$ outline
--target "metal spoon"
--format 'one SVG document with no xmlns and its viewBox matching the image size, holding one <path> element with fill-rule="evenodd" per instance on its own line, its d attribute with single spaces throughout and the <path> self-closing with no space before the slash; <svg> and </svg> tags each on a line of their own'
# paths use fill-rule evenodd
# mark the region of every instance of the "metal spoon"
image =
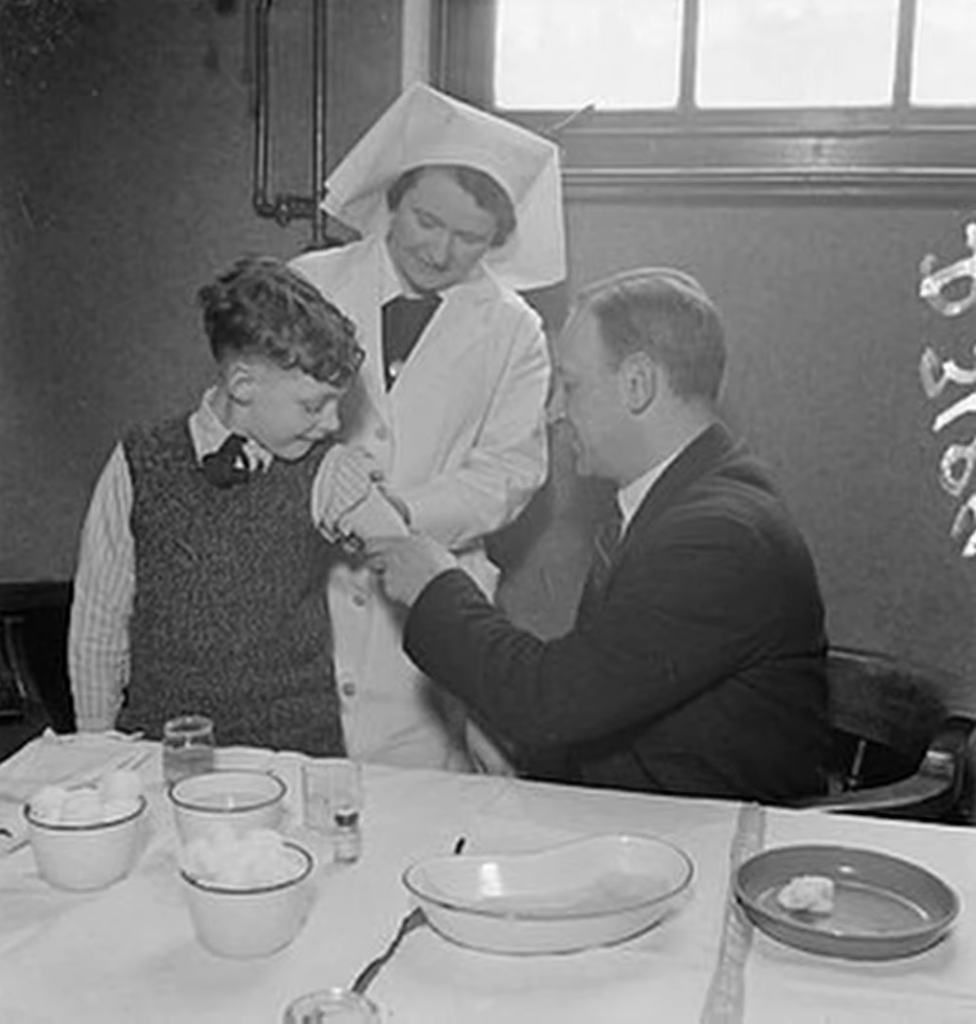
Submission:
<svg viewBox="0 0 976 1024">
<path fill-rule="evenodd" d="M 361 970 L 352 983 L 351 991 L 363 996 L 384 966 L 392 957 L 405 937 L 426 922 L 426 918 L 421 907 L 415 907 L 402 919 L 394 936 L 384 951 L 377 957 L 372 960 Z M 461 854 L 466 843 L 466 837 L 462 836 L 454 843 L 453 855 Z"/>
</svg>

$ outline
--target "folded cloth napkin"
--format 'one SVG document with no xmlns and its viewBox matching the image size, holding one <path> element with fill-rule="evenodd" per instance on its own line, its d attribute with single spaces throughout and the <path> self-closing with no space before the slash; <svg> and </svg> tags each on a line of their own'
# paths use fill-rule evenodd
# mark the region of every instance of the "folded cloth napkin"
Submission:
<svg viewBox="0 0 976 1024">
<path fill-rule="evenodd" d="M 82 733 L 59 735 L 48 729 L 0 765 L 0 856 L 22 846 L 26 835 L 26 823 L 22 812 L 23 804 L 44 785 L 79 785 L 130 761 L 137 750 L 136 744 L 141 737 L 117 732 Z"/>
</svg>

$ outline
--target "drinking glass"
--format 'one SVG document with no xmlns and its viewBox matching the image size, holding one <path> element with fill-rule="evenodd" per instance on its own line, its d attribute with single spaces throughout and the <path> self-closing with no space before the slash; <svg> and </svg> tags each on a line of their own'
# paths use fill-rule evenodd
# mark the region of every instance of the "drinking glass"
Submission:
<svg viewBox="0 0 976 1024">
<path fill-rule="evenodd" d="M 380 1024 L 380 1017 L 378 1007 L 366 997 L 342 988 L 333 988 L 309 993 L 294 1000 L 286 1009 L 281 1024 Z"/>
<path fill-rule="evenodd" d="M 358 819 L 363 803 L 361 767 L 358 762 L 343 758 L 327 758 L 307 761 L 302 768 L 302 776 L 305 825 L 310 828 L 331 833 L 338 822 Z"/>
<path fill-rule="evenodd" d="M 204 715 L 184 715 L 170 719 L 164 724 L 162 746 L 164 779 L 168 784 L 192 775 L 212 771 L 214 767 L 214 722 Z"/>
<path fill-rule="evenodd" d="M 329 834 L 331 841 L 336 862 L 352 863 L 358 860 L 361 852 L 360 814 L 363 803 L 362 772 L 358 762 L 342 758 L 327 758 L 307 762 L 302 768 L 302 779 L 304 810 L 304 822 L 306 827 Z"/>
</svg>

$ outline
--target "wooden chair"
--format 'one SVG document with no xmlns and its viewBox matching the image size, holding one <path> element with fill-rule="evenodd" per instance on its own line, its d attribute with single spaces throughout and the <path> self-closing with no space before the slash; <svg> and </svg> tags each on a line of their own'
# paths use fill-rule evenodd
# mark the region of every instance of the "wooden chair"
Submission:
<svg viewBox="0 0 976 1024">
<path fill-rule="evenodd" d="M 876 652 L 839 646 L 828 653 L 828 682 L 833 744 L 826 770 L 826 795 L 797 803 L 801 806 L 853 813 L 953 823 L 972 823 L 976 716 L 954 710 L 965 683 L 953 674 Z"/>
</svg>

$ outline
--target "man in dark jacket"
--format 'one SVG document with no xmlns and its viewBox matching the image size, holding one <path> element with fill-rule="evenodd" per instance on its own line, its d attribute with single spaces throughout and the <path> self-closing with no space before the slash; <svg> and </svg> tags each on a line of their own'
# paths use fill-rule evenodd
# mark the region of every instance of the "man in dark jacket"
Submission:
<svg viewBox="0 0 976 1024">
<path fill-rule="evenodd" d="M 513 750 L 526 773 L 617 788 L 777 802 L 817 791 L 826 731 L 823 609 L 815 569 L 804 540 L 759 464 L 731 438 L 715 407 L 725 365 L 724 333 L 717 310 L 696 280 L 677 270 L 647 269 L 624 273 L 582 291 L 556 347 L 557 381 L 550 416 L 570 429 L 579 473 L 607 478 L 617 485 L 618 522 L 598 543 L 572 631 L 548 642 L 517 628 L 486 599 L 443 548 L 423 536 L 375 541 L 369 552 L 390 596 L 410 606 L 404 637 L 405 651 L 427 674 L 463 700 L 476 720 Z"/>
</svg>

